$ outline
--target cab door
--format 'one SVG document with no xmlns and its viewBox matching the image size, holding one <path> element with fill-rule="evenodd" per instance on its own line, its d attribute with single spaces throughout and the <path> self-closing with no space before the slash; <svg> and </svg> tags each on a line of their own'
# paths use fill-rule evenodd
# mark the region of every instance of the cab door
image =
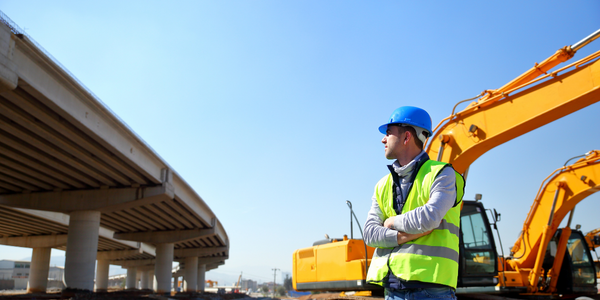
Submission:
<svg viewBox="0 0 600 300">
<path fill-rule="evenodd" d="M 464 202 L 461 212 L 461 228 L 460 243 L 459 247 L 460 251 L 458 287 L 493 286 L 497 284 L 498 265 L 496 248 L 490 224 L 484 209 L 482 203 L 474 201 L 462 201 Z"/>
</svg>

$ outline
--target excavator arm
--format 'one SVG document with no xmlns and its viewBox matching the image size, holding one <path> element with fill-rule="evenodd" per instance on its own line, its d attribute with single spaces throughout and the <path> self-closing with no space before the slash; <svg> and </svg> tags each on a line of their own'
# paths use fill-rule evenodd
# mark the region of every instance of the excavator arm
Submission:
<svg viewBox="0 0 600 300">
<path fill-rule="evenodd" d="M 587 233 L 585 237 L 587 243 L 590 249 L 591 250 L 595 250 L 596 247 L 600 247 L 600 228 L 597 228 Z"/>
<path fill-rule="evenodd" d="M 511 269 L 523 271 L 530 270 L 528 278 L 528 287 L 530 292 L 537 292 L 538 281 L 543 272 L 542 268 L 545 258 L 547 247 L 563 219 L 579 202 L 600 189 L 600 151 L 595 150 L 588 153 L 586 157 L 579 160 L 573 164 L 556 170 L 548 177 L 544 181 L 538 192 L 527 218 L 524 223 L 520 237 L 511 250 L 513 258 L 507 261 Z M 566 240 L 570 234 L 570 229 L 565 228 L 558 244 L 556 258 L 550 270 L 545 270 L 552 280 L 548 291 L 552 292 L 559 274 L 566 247 Z"/>
</svg>

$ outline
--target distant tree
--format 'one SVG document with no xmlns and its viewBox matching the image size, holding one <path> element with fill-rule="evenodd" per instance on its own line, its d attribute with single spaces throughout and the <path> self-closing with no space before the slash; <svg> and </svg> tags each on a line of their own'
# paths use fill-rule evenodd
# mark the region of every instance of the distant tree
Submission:
<svg viewBox="0 0 600 300">
<path fill-rule="evenodd" d="M 123 290 L 126 286 L 126 278 L 123 278 L 121 283 L 120 285 L 122 289 L 123 287 Z"/>
<path fill-rule="evenodd" d="M 286 274 L 286 278 L 285 276 L 283 286 L 287 292 L 293 289 L 293 287 L 292 278 L 288 275 L 290 274 Z"/>
<path fill-rule="evenodd" d="M 261 291 L 262 289 L 262 292 L 266 294 L 267 293 L 269 292 L 269 288 L 266 286 L 262 286 Z"/>
<path fill-rule="evenodd" d="M 286 289 L 282 286 L 279 286 L 277 289 L 277 294 L 281 296 L 285 296 L 287 293 Z"/>
</svg>

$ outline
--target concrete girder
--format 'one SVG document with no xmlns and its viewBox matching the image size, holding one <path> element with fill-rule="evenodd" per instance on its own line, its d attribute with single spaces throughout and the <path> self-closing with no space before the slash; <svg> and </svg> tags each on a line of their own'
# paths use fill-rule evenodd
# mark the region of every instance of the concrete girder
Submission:
<svg viewBox="0 0 600 300">
<path fill-rule="evenodd" d="M 215 231 L 213 227 L 208 229 L 175 230 L 169 231 L 153 231 L 145 232 L 123 233 L 115 233 L 113 237 L 117 239 L 143 242 L 156 244 L 167 243 L 185 242 L 186 241 L 210 236 L 214 235 Z"/>
<path fill-rule="evenodd" d="M 105 147 L 125 161 L 138 172 L 159 184 L 160 170 L 166 166 L 156 154 L 138 137 L 83 86 L 54 62 L 25 35 L 20 35 L 15 41 L 15 47 L 13 60 L 18 66 L 18 74 L 19 80 L 18 85 L 44 103 L 55 108 L 60 115 L 71 123 L 77 124 L 79 129 L 92 136 Z"/>
<path fill-rule="evenodd" d="M 47 246 L 54 248 L 60 247 L 66 245 L 66 242 L 62 243 L 61 242 L 67 234 L 57 234 L 35 235 L 12 237 L 0 237 L 0 244 L 24 247 L 46 247 L 45 244 L 50 240 L 50 244 L 54 244 L 51 240 L 56 239 L 56 246 Z M 61 226 L 65 226 L 68 227 L 70 218 L 68 214 L 63 213 L 28 209 L 16 208 L 11 208 L 11 209 L 30 216 L 43 219 L 44 220 L 51 224 L 55 224 L 55 229 L 61 231 Z M 124 246 L 136 249 L 141 249 L 141 251 L 150 255 L 155 256 L 155 247 L 151 244 L 122 240 L 119 240 L 118 243 Z M 115 240 L 113 237 L 114 231 L 108 229 L 100 226 L 99 231 L 99 237 L 109 240 Z M 68 231 L 65 227 L 63 231 Z"/>
<path fill-rule="evenodd" d="M 21 89 L 17 89 L 12 93 L 3 96 L 15 105 L 19 107 L 30 115 L 48 126 L 54 130 L 59 132 L 65 137 L 87 151 L 95 157 L 91 157 L 84 156 L 85 160 L 95 161 L 109 165 L 117 170 L 127 177 L 139 184 L 148 184 L 147 180 L 125 165 L 119 160 L 100 147 L 95 143 L 87 139 L 76 133 L 76 129 L 73 126 L 60 121 L 60 118 L 53 114 L 49 114 L 47 110 L 45 110 L 34 104 L 37 100 L 31 98 L 33 97 Z"/>
<path fill-rule="evenodd" d="M 198 260 L 198 264 L 201 265 L 208 265 L 216 263 L 224 263 L 225 260 L 228 259 L 228 256 L 216 256 L 214 257 L 199 257 Z"/>
<path fill-rule="evenodd" d="M 149 245 L 137 242 L 128 241 L 124 241 L 118 240 L 119 243 L 132 248 L 138 249 L 142 248 L 144 252 L 154 255 L 154 247 L 151 245 Z M 111 230 L 100 226 L 99 231 L 99 237 L 105 238 L 111 240 L 115 240 L 113 237 L 114 233 L 115 232 Z"/>
<path fill-rule="evenodd" d="M 93 180 L 87 176 L 83 176 L 78 172 L 66 166 L 59 161 L 51 158 L 49 155 L 33 149 L 23 142 L 21 142 L 7 134 L 0 134 L 0 137 L 4 144 L 15 150 L 16 151 L 5 151 L 9 148 L 2 148 L 2 152 L 9 154 L 16 153 L 25 154 L 23 155 L 17 155 L 13 158 L 32 168 L 37 168 L 37 166 L 44 166 L 37 161 L 42 161 L 51 168 L 61 172 L 59 173 L 53 172 L 47 174 L 55 174 L 56 178 L 66 183 L 68 182 L 75 187 L 83 188 L 87 186 L 100 188 L 100 183 Z M 60 173 L 64 173 L 69 176 L 60 175 Z"/>
<path fill-rule="evenodd" d="M 67 234 L 60 234 L 58 235 L 47 235 L 35 236 L 13 237 L 0 237 L 0 244 L 5 245 L 21 247 L 34 248 L 54 248 L 67 245 Z"/>
<path fill-rule="evenodd" d="M 11 207 L 11 209 L 36 217 L 42 218 L 51 222 L 57 223 L 62 225 L 67 226 L 69 225 L 70 215 L 61 213 L 44 211 L 33 209 L 27 209 L 17 208 Z"/>
<path fill-rule="evenodd" d="M 136 267 L 151 266 L 155 265 L 156 261 L 156 259 L 140 259 L 142 260 L 137 260 L 117 261 L 110 261 L 110 264 L 114 265 L 118 265 L 122 267 L 123 268 Z"/>
<path fill-rule="evenodd" d="M 226 256 L 212 256 L 198 257 L 198 265 L 206 265 L 218 262 L 224 262 L 227 258 L 228 260 L 228 255 L 224 255 Z M 179 258 L 173 260 L 179 262 L 182 270 L 186 269 L 185 262 L 185 258 Z"/>
<path fill-rule="evenodd" d="M 217 221 L 214 228 L 215 228 L 215 236 L 221 243 L 225 245 L 229 245 L 229 242 L 228 237 L 221 223 L 217 219 Z"/>
<path fill-rule="evenodd" d="M 13 60 L 13 55 L 15 44 L 15 40 L 13 35 L 10 30 L 7 26 L 3 26 L 0 30 L 0 92 L 12 90 L 16 88 L 18 83 L 17 66 Z"/>
<path fill-rule="evenodd" d="M 97 252 L 97 260 L 114 260 L 123 259 L 129 257 L 135 256 L 143 253 L 143 251 L 140 247 L 140 249 L 130 250 L 119 250 L 105 251 Z"/>
<path fill-rule="evenodd" d="M 208 256 L 216 254 L 223 252 L 227 252 L 228 248 L 229 247 L 210 247 L 206 248 L 193 248 L 175 249 L 174 254 L 174 256 L 179 258 L 194 257 L 199 257 Z"/>
<path fill-rule="evenodd" d="M 151 187 L 123 188 L 67 191 L 48 192 L 0 195 L 0 204 L 13 207 L 58 212 L 67 212 L 87 210 L 92 210 L 104 213 L 157 202 L 172 200 L 174 196 L 174 192 L 172 186 L 167 183 L 160 186 Z"/>
<path fill-rule="evenodd" d="M 173 173 L 173 181 L 174 187 L 177 192 L 177 199 L 189 210 L 197 213 L 201 220 L 209 225 L 208 222 L 213 223 L 213 219 L 215 219 L 215 215 L 210 208 L 196 192 L 188 185 L 185 182 L 176 172 L 170 172 Z M 195 202 L 195 199 L 200 200 Z"/>
<path fill-rule="evenodd" d="M 220 266 L 225 264 L 224 262 L 221 262 L 217 263 L 209 264 L 205 265 L 205 271 L 207 271 L 215 269 L 219 267 Z"/>
<path fill-rule="evenodd" d="M 156 247 L 153 245 L 152 245 L 145 243 L 137 242 L 139 246 L 138 248 L 143 252 L 155 257 L 156 255 Z M 130 241 L 126 241 L 120 240 L 121 243 L 131 243 Z"/>
<path fill-rule="evenodd" d="M 108 186 L 115 186 L 117 183 L 112 177 L 102 173 L 87 165 L 78 160 L 69 159 L 71 154 L 65 153 L 54 147 L 47 141 L 38 139 L 36 135 L 32 134 L 25 130 L 12 125 L 14 121 L 6 116 L 0 116 L 0 129 L 8 133 L 13 136 L 18 136 L 20 140 L 26 142 L 30 148 L 34 149 L 42 150 L 52 157 L 64 162 L 72 168 L 87 176 L 95 181 Z M 3 114 L 17 119 L 15 123 L 26 123 L 31 124 L 35 122 L 29 120 L 21 120 L 24 118 L 16 118 L 20 115 L 7 107 L 7 106 L 0 104 L 0 110 L 4 112 Z M 126 179 L 121 177 L 120 184 L 123 185 L 127 185 L 131 184 Z M 25 187 L 25 190 L 34 191 L 35 189 Z M 48 133 L 41 133 L 45 136 L 52 136 Z M 104 169 L 108 169 L 106 165 Z"/>
<path fill-rule="evenodd" d="M 8 180 L 10 182 L 16 182 L 19 186 L 24 186 L 23 182 L 29 182 L 33 188 L 36 189 L 52 190 L 53 186 L 43 181 L 26 174 L 26 173 L 22 171 L 29 171 L 24 168 L 18 168 L 18 164 L 16 169 L 8 168 L 0 165 L 0 174 L 4 174 L 0 177 L 4 180 Z M 17 165 L 13 163 L 7 160 L 3 160 L 2 163 L 3 164 L 7 161 L 9 162 L 7 164 Z M 3 110 L 0 104 L 0 114 Z"/>
<path fill-rule="evenodd" d="M 152 265 L 147 265 L 143 266 L 136 266 L 137 270 L 140 271 L 152 271 L 154 270 L 154 266 Z"/>
</svg>

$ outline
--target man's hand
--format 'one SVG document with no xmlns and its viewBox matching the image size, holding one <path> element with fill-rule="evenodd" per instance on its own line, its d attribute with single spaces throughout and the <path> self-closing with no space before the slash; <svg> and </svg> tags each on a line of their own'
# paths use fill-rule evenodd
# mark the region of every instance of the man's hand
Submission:
<svg viewBox="0 0 600 300">
<path fill-rule="evenodd" d="M 403 232 L 398 232 L 397 239 L 399 245 L 426 235 L 432 232 L 433 230 L 418 234 L 411 234 Z"/>
<path fill-rule="evenodd" d="M 383 226 L 390 229 L 394 229 L 395 231 L 395 228 L 393 227 L 395 216 L 393 216 L 385 220 Z"/>
</svg>

